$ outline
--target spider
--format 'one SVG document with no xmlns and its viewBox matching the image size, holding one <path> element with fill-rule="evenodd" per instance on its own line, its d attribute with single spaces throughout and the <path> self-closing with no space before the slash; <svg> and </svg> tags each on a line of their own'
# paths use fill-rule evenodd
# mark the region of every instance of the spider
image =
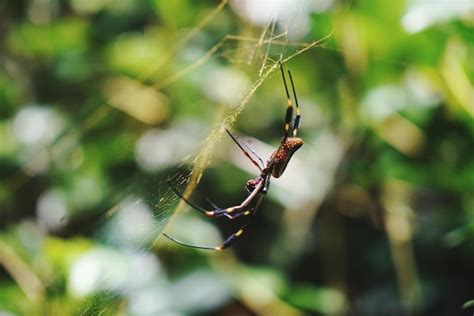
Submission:
<svg viewBox="0 0 474 316">
<path fill-rule="evenodd" d="M 224 216 L 232 220 L 242 216 L 254 215 L 258 208 L 263 198 L 269 190 L 270 182 L 271 177 L 279 178 L 285 170 L 292 156 L 303 144 L 303 140 L 297 136 L 298 131 L 301 119 L 301 114 L 297 99 L 291 72 L 288 69 L 288 73 L 296 106 L 296 114 L 292 125 L 291 122 L 293 118 L 293 105 L 290 97 L 282 64 L 280 62 L 280 68 L 288 103 L 286 110 L 284 125 L 284 135 L 278 148 L 270 157 L 265 165 L 262 159 L 254 150 L 244 143 L 240 143 L 237 138 L 226 128 L 226 132 L 245 155 L 260 171 L 260 175 L 253 179 L 247 181 L 245 188 L 249 194 L 241 204 L 225 208 L 219 208 L 209 200 L 206 200 L 215 208 L 210 211 L 196 205 L 183 196 L 175 189 L 175 193 L 183 200 L 194 209 L 208 216 L 215 217 L 220 217 Z M 210 250 L 222 250 L 231 246 L 244 232 L 249 223 L 247 222 L 234 233 L 225 239 L 220 246 L 214 247 L 195 245 L 186 243 L 164 233 L 165 237 L 177 243 L 187 247 Z M 251 155 L 252 153 L 256 158 L 255 160 Z M 292 131 L 290 134 L 290 128 L 292 126 Z M 251 205 L 254 200 L 255 202 L 252 207 Z"/>
</svg>

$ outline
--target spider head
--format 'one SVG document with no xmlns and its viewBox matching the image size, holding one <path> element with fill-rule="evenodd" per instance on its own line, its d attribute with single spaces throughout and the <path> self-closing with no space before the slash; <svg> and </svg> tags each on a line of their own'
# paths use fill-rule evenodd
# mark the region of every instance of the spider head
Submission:
<svg viewBox="0 0 474 316">
<path fill-rule="evenodd" d="M 245 186 L 246 190 L 250 193 L 253 192 L 256 187 L 263 179 L 261 177 L 257 177 L 257 178 L 249 180 L 247 182 Z"/>
</svg>

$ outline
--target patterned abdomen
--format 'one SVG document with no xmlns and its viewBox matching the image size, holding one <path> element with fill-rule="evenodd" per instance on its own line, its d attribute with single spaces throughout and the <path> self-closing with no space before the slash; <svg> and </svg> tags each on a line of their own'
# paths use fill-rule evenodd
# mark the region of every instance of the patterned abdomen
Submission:
<svg viewBox="0 0 474 316">
<path fill-rule="evenodd" d="M 288 163 L 292 156 L 303 144 L 303 139 L 296 137 L 288 137 L 282 141 L 280 146 L 275 152 L 269 160 L 274 163 L 269 167 L 272 168 L 272 176 L 276 178 L 280 177 L 286 169 Z"/>
</svg>

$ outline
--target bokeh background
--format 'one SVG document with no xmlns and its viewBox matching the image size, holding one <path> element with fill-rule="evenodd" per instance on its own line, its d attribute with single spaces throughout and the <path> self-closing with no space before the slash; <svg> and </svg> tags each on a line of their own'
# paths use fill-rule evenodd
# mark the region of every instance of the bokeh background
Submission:
<svg viewBox="0 0 474 316">
<path fill-rule="evenodd" d="M 0 1 L 0 315 L 445 315 L 472 314 L 474 291 L 474 3 L 468 0 L 345 1 L 331 0 L 279 1 L 101 0 L 22 0 Z M 306 144 L 294 155 L 283 177 L 276 179 L 247 232 L 235 246 L 222 252 L 208 252 L 180 246 L 160 237 L 163 231 L 190 243 L 215 247 L 241 223 L 202 217 L 179 200 L 174 191 L 182 192 L 195 203 L 210 208 L 207 198 L 220 206 L 236 205 L 245 198 L 244 183 L 258 173 L 223 131 L 226 126 L 266 159 L 281 141 L 286 100 L 277 64 L 280 59 L 292 71 L 303 115 L 300 133 Z"/>
</svg>

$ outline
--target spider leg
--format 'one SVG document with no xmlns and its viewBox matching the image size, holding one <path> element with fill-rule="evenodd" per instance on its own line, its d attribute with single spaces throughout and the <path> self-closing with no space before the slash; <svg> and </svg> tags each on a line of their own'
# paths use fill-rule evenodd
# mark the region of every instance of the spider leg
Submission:
<svg viewBox="0 0 474 316">
<path fill-rule="evenodd" d="M 235 219 L 237 217 L 244 215 L 249 215 L 252 213 L 246 208 L 252 201 L 260 192 L 266 180 L 262 180 L 247 197 L 241 204 L 223 209 L 217 209 L 213 211 L 208 211 L 206 214 L 210 216 L 225 216 L 231 219 Z"/>
<path fill-rule="evenodd" d="M 237 231 L 225 239 L 223 243 L 219 246 L 216 247 L 204 246 L 195 245 L 186 243 L 168 235 L 169 234 L 163 233 L 165 237 L 178 244 L 192 248 L 208 250 L 222 250 L 227 248 L 233 244 L 244 232 L 245 229 L 248 224 L 246 224 L 242 226 Z"/>
<path fill-rule="evenodd" d="M 214 211 L 210 211 L 203 208 L 193 203 L 186 198 L 174 187 L 173 186 L 173 190 L 177 196 L 183 200 L 183 201 L 194 209 L 206 215 L 210 216 L 214 216 Z"/>
<path fill-rule="evenodd" d="M 300 124 L 301 118 L 301 114 L 299 106 L 295 89 L 293 81 L 291 74 L 291 73 L 288 69 L 288 72 L 292 89 L 294 98 L 295 99 L 296 109 L 296 116 L 294 120 L 293 127 L 293 137 L 296 137 Z"/>
<path fill-rule="evenodd" d="M 253 209 L 248 210 L 247 207 L 259 192 L 263 185 L 265 181 L 262 180 L 247 197 L 242 203 L 236 206 L 225 208 L 221 208 L 217 207 L 213 210 L 207 210 L 193 203 L 183 196 L 177 189 L 173 187 L 174 193 L 194 209 L 208 216 L 215 217 L 227 216 L 230 219 L 234 219 L 240 216 L 245 215 L 250 215 Z M 208 199 L 207 199 L 214 207 L 217 206 Z"/>
<path fill-rule="evenodd" d="M 247 150 L 251 151 L 254 155 L 259 161 L 261 163 L 262 169 L 263 169 L 265 165 L 262 158 L 257 154 L 255 150 L 245 143 L 242 143 L 242 147 L 243 145 Z"/>
<path fill-rule="evenodd" d="M 248 197 L 238 206 L 233 207 L 225 209 L 216 210 L 217 213 L 210 214 L 205 210 L 201 208 L 197 208 L 192 204 L 190 203 L 175 190 L 178 196 L 182 197 L 184 201 L 190 205 L 197 210 L 202 212 L 210 216 L 220 216 L 224 215 L 232 219 L 236 218 L 243 215 L 253 215 L 256 211 L 260 204 L 263 199 L 264 194 L 262 194 L 260 190 L 266 185 L 268 179 L 264 179 L 259 183 Z M 244 232 L 248 224 L 248 223 L 238 228 L 240 229 L 225 239 L 223 243 L 219 246 L 215 247 L 195 245 L 184 242 L 173 237 L 165 233 L 162 234 L 170 240 L 181 245 L 193 248 L 208 250 L 222 250 L 227 248 L 231 246 Z M 255 206 L 249 209 L 245 209 L 256 196 L 258 196 L 258 200 L 255 204 Z M 233 214 L 233 212 L 237 212 Z"/>
<path fill-rule="evenodd" d="M 241 237 L 245 231 L 246 227 L 250 224 L 247 223 L 240 227 L 239 230 L 234 233 L 224 240 L 224 241 L 221 245 L 221 246 L 213 248 L 213 249 L 217 250 L 221 250 L 225 249 L 229 247 L 237 241 L 239 237 Z M 252 209 L 253 210 L 252 215 L 255 213 L 259 206 L 262 200 L 264 195 L 260 194 L 257 201 L 255 205 Z M 246 211 L 249 212 L 250 215 L 250 211 Z M 243 213 L 246 215 L 249 215 L 247 214 Z"/>
<path fill-rule="evenodd" d="M 245 231 L 246 227 L 250 224 L 247 223 L 242 226 L 234 233 L 225 239 L 221 245 L 216 247 L 202 246 L 190 244 L 184 242 L 176 239 L 170 236 L 165 233 L 163 235 L 167 238 L 181 245 L 193 248 L 208 250 L 221 250 L 225 249 L 229 247 L 237 241 L 239 237 L 241 237 Z M 249 212 L 249 214 L 243 214 L 245 215 L 254 214 L 259 206 L 262 200 L 264 195 L 260 194 L 257 202 L 253 208 L 252 207 L 253 212 L 247 211 L 243 213 Z"/>
<path fill-rule="evenodd" d="M 206 211 L 209 212 L 215 212 L 214 215 L 205 214 L 209 216 L 220 217 L 225 216 L 230 219 L 232 220 L 239 217 L 243 215 L 245 216 L 253 214 L 254 212 L 255 207 L 250 208 L 248 209 L 244 209 L 230 213 L 225 212 L 226 209 L 221 208 L 215 204 L 208 198 L 206 196 L 206 201 L 216 209 L 213 211 Z"/>
<path fill-rule="evenodd" d="M 263 161 L 262 157 L 260 157 L 254 149 L 245 143 L 242 143 L 242 147 L 243 146 L 252 152 L 252 154 L 254 154 L 255 158 L 256 156 L 258 160 L 259 160 L 262 165 L 262 169 L 266 168 L 265 167 L 265 163 Z"/>
<path fill-rule="evenodd" d="M 240 236 L 242 236 L 245 230 L 245 229 L 248 225 L 249 224 L 244 224 L 246 225 L 241 226 L 238 231 L 237 231 L 231 235 L 226 239 L 225 238 L 224 242 L 218 247 L 213 248 L 217 250 L 222 250 L 227 248 L 231 246 Z"/>
<path fill-rule="evenodd" d="M 288 105 L 286 111 L 284 126 L 284 139 L 286 139 L 289 135 L 290 125 L 292 120 L 293 114 L 293 107 L 291 99 L 289 93 L 287 85 L 286 80 L 281 62 L 280 63 L 280 68 L 284 85 L 287 98 Z"/>
<path fill-rule="evenodd" d="M 265 194 L 261 194 L 258 198 L 257 203 L 256 201 L 255 206 L 247 211 L 251 214 L 243 214 L 246 215 L 250 215 L 254 216 L 257 211 L 263 199 L 264 195 Z"/>
<path fill-rule="evenodd" d="M 225 239 L 223 243 L 219 246 L 215 247 L 195 245 L 184 242 L 177 239 L 165 233 L 162 234 L 167 238 L 178 244 L 192 248 L 202 249 L 207 250 L 221 250 L 225 249 L 229 247 L 244 233 L 246 228 L 249 224 L 247 223 L 242 226 L 234 233 Z M 260 204 L 263 199 L 264 194 L 260 194 L 257 201 L 255 205 L 251 210 L 253 210 L 252 212 L 248 211 L 244 212 L 240 215 L 254 215 Z"/>
<path fill-rule="evenodd" d="M 210 198 L 206 197 L 205 198 L 206 200 L 209 204 L 210 205 L 215 209 L 221 209 L 221 207 L 217 206 Z M 195 188 L 200 191 L 201 192 L 202 192 L 198 186 Z M 181 195 L 177 193 L 179 197 L 180 196 L 183 199 Z M 176 194 L 176 191 L 175 192 Z"/>
<path fill-rule="evenodd" d="M 222 209 L 223 214 L 230 219 L 234 219 L 238 217 L 243 216 L 254 215 L 256 212 L 265 195 L 264 190 L 268 189 L 270 177 L 270 174 L 263 179 L 248 198 L 238 206 L 230 207 L 226 209 Z M 257 200 L 253 207 L 247 208 L 248 205 L 255 197 Z M 261 185 L 261 189 L 257 188 Z M 251 195 L 257 192 L 254 196 Z M 246 203 L 247 199 L 249 201 Z"/>
<path fill-rule="evenodd" d="M 177 239 L 165 233 L 163 233 L 163 236 L 176 243 L 186 247 L 199 249 L 210 250 L 220 250 L 220 247 L 212 247 L 195 245 L 184 242 Z"/>
<path fill-rule="evenodd" d="M 221 208 L 214 203 L 207 197 L 205 198 L 208 203 L 213 207 L 216 209 L 220 209 Z"/>
<path fill-rule="evenodd" d="M 254 150 L 244 143 L 241 144 L 237 139 L 237 137 L 232 134 L 228 129 L 225 129 L 228 134 L 237 145 L 243 152 L 250 161 L 261 171 L 262 171 L 264 167 L 264 163 L 262 159 Z M 261 166 L 251 157 L 247 150 L 248 150 L 254 154 L 260 162 Z M 245 145 L 246 149 L 244 147 Z"/>
<path fill-rule="evenodd" d="M 230 219 L 234 219 L 241 216 L 245 216 L 254 215 L 256 212 L 260 204 L 263 199 L 264 195 L 262 194 L 261 193 L 258 197 L 258 199 L 254 206 L 250 208 L 245 208 L 239 211 L 236 211 L 232 213 L 225 213 L 224 215 Z"/>
</svg>

